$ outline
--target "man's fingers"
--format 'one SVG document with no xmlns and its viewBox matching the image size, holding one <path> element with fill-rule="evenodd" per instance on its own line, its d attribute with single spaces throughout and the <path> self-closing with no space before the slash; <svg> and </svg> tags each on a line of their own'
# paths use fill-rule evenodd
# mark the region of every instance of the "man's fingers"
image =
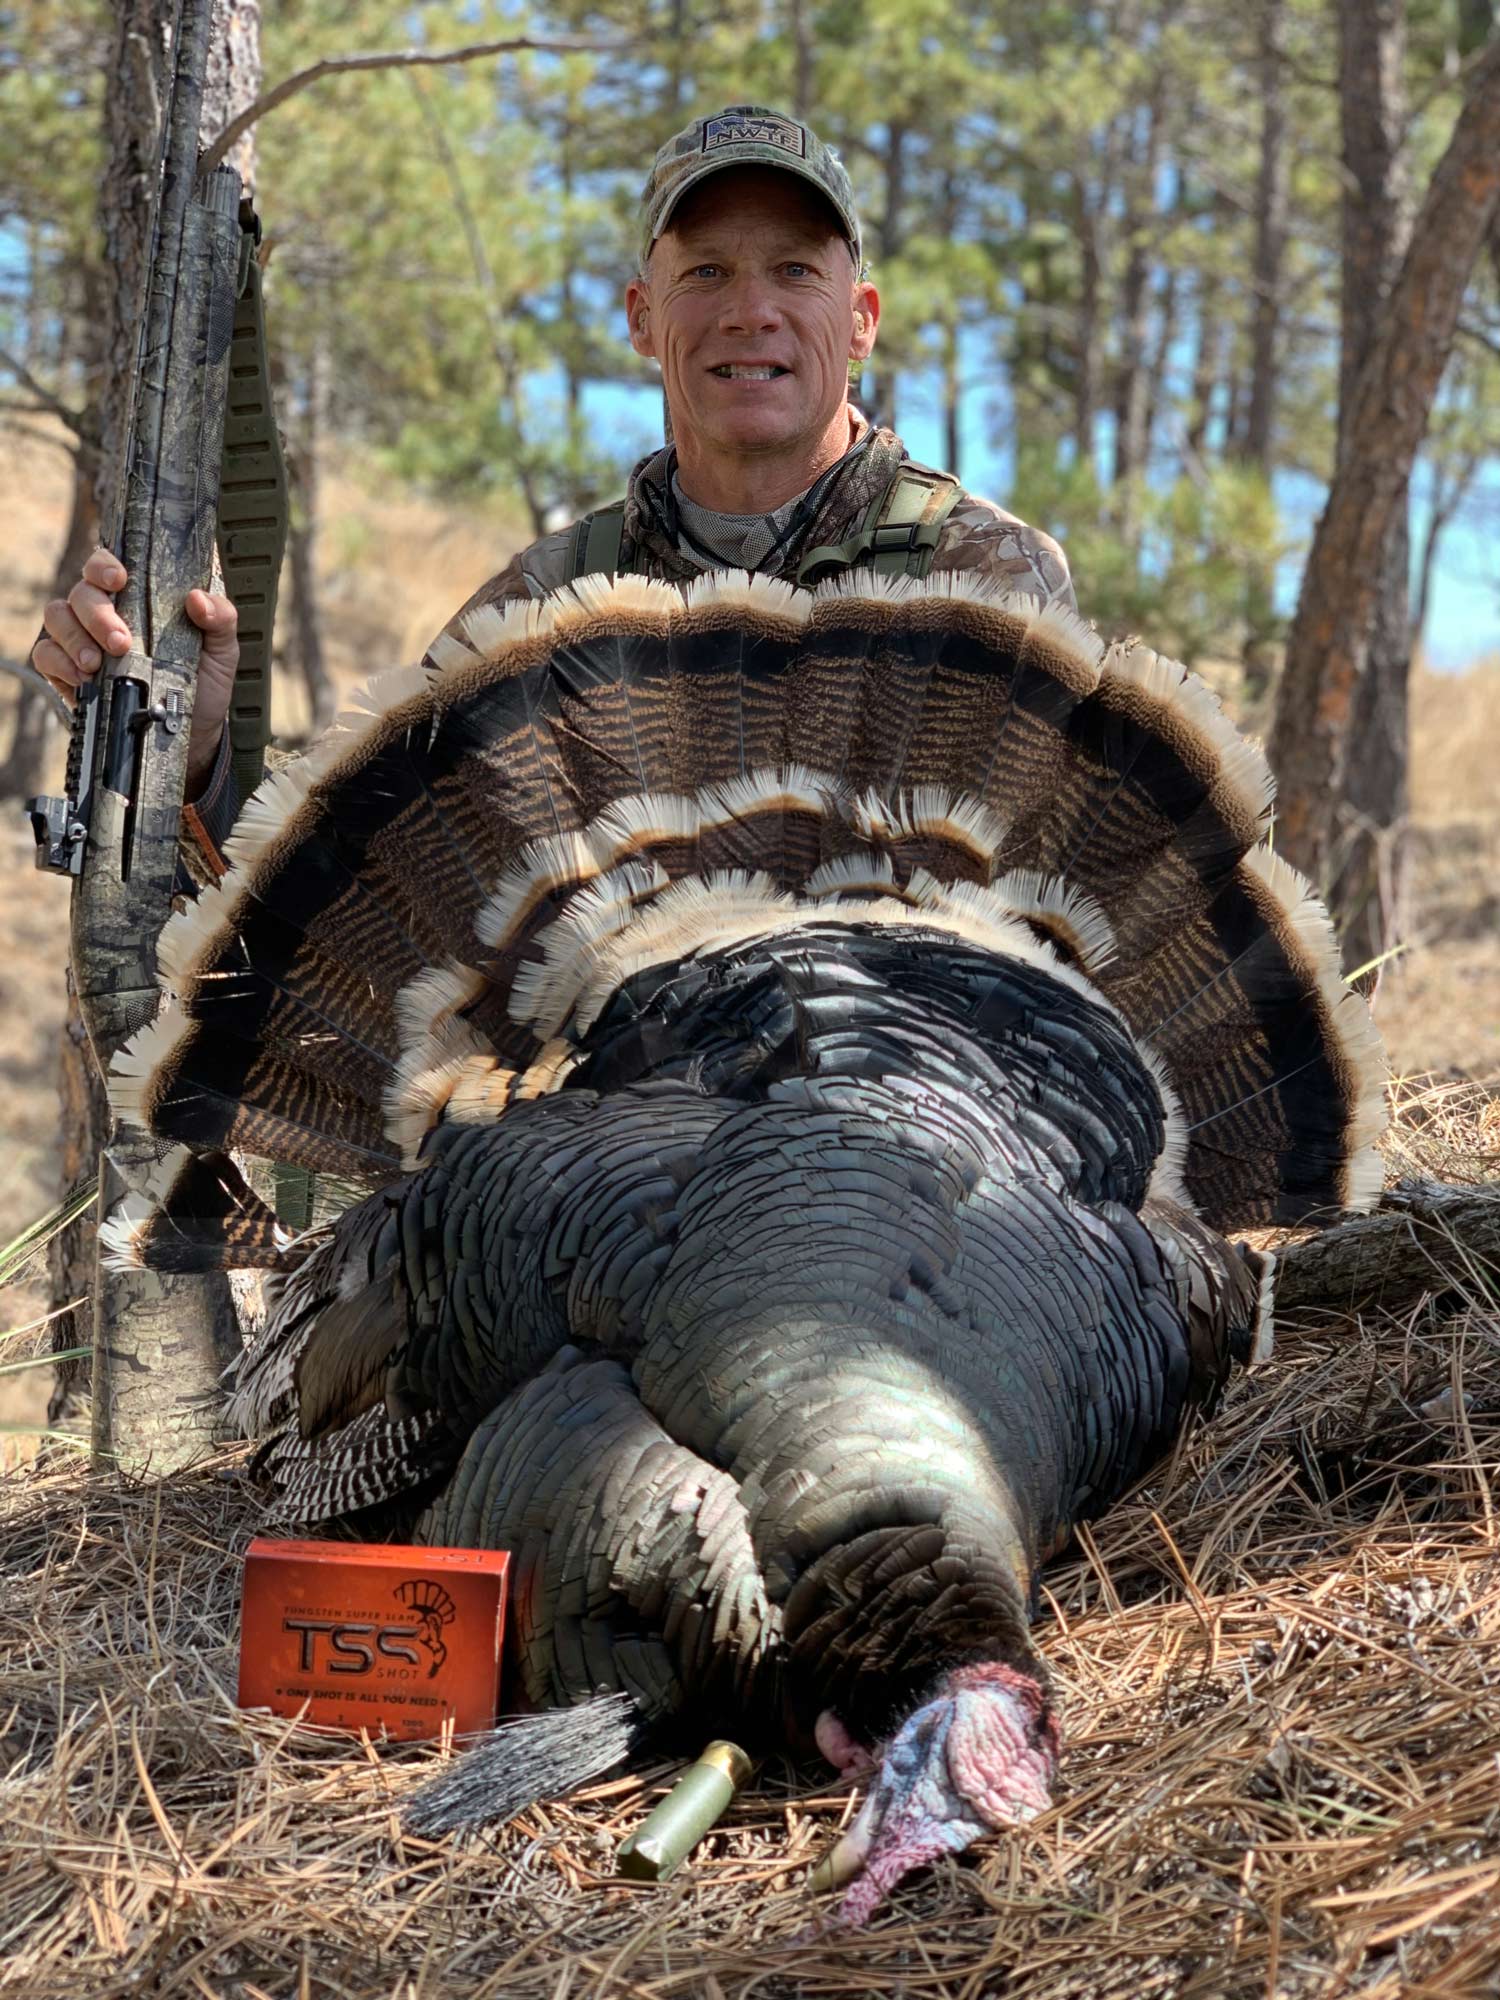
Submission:
<svg viewBox="0 0 1500 2000">
<path fill-rule="evenodd" d="M 203 658 L 205 663 L 220 670 L 231 681 L 238 662 L 237 608 L 227 596 L 211 594 L 201 589 L 188 593 L 185 605 L 187 616 L 203 633 Z"/>
<path fill-rule="evenodd" d="M 227 596 L 211 594 L 201 589 L 196 589 L 188 593 L 185 606 L 189 619 L 207 635 L 237 630 L 237 608 Z"/>
<path fill-rule="evenodd" d="M 107 592 L 117 592 L 123 587 L 126 580 L 126 572 L 123 565 L 113 553 L 101 546 L 94 550 L 85 563 L 82 573 L 83 580 Z"/>
<path fill-rule="evenodd" d="M 102 653 L 80 621 L 69 600 L 53 599 L 44 607 L 43 624 L 45 633 L 67 657 L 75 672 L 74 678 L 88 677 L 97 671 L 102 661 Z"/>
<path fill-rule="evenodd" d="M 69 695 L 98 672 L 106 653 L 118 657 L 129 651 L 131 641 L 128 628 L 113 606 L 110 594 L 122 587 L 127 577 L 123 566 L 108 550 L 96 549 L 85 564 L 81 578 L 66 598 L 49 601 L 43 613 L 44 635 L 33 648 L 32 661 L 38 671 Z M 205 661 L 219 670 L 217 678 L 231 685 L 238 658 L 237 609 L 228 597 L 196 589 L 188 594 L 185 607 L 189 620 L 203 632 Z"/>
<path fill-rule="evenodd" d="M 108 595 L 103 589 L 88 582 L 80 581 L 70 592 L 67 601 L 89 640 L 112 655 L 122 655 L 130 649 L 129 629 L 116 611 Z"/>
<path fill-rule="evenodd" d="M 71 697 L 83 680 L 87 678 L 61 646 L 49 637 L 41 637 L 34 645 L 31 656 L 31 663 L 37 671 L 62 693 Z"/>
</svg>

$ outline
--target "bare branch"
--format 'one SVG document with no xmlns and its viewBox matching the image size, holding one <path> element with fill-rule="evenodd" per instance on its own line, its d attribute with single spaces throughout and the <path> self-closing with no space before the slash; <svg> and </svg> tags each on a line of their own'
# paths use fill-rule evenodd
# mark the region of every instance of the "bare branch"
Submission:
<svg viewBox="0 0 1500 2000">
<path fill-rule="evenodd" d="M 0 672 L 17 679 L 25 686 L 44 696 L 51 711 L 65 726 L 71 722 L 71 710 L 56 689 L 30 663 L 0 656 Z"/>
<path fill-rule="evenodd" d="M 65 404 L 36 378 L 21 360 L 4 348 L 0 348 L 0 365 L 10 372 L 47 412 L 59 418 L 81 443 L 96 447 L 97 440 L 89 435 L 83 415 Z"/>
<path fill-rule="evenodd" d="M 286 78 L 253 101 L 212 140 L 199 158 L 199 171 L 206 174 L 219 164 L 242 136 L 265 115 L 317 81 L 334 74 L 399 67 L 452 65 L 504 54 L 521 53 L 613 55 L 629 51 L 637 45 L 633 38 L 607 44 L 572 37 L 540 38 L 520 36 L 437 51 L 413 48 L 400 51 L 369 52 L 323 59 Z"/>
</svg>

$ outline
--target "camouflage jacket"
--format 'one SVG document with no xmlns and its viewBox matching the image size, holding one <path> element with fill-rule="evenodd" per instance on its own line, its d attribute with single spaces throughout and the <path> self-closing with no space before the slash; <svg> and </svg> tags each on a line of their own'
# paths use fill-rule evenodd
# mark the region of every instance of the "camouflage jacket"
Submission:
<svg viewBox="0 0 1500 2000">
<path fill-rule="evenodd" d="M 990 501 L 963 491 L 942 525 L 931 573 L 964 570 L 992 578 L 1007 588 L 1076 608 L 1067 562 L 1057 542 Z M 880 428 L 869 448 L 851 459 L 847 474 L 833 478 L 821 507 L 764 570 L 791 580 L 805 551 L 848 538 L 909 456 L 894 432 Z M 703 566 L 681 552 L 667 525 L 665 495 L 668 473 L 667 451 L 661 448 L 639 464 L 632 473 L 626 497 L 620 565 L 631 572 L 683 583 L 701 574 Z M 448 624 L 445 632 L 458 638 L 460 621 L 474 608 L 544 595 L 568 580 L 577 523 L 534 541 L 477 591 Z M 868 426 L 856 413 L 856 441 Z"/>
</svg>

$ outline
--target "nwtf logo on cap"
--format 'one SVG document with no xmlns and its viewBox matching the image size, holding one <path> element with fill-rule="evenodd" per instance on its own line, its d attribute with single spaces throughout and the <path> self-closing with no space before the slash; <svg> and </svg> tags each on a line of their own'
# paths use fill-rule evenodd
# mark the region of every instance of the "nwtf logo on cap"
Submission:
<svg viewBox="0 0 1500 2000">
<path fill-rule="evenodd" d="M 706 152 L 722 146 L 747 144 L 768 144 L 801 157 L 806 153 L 806 134 L 804 128 L 790 120 L 771 115 L 753 117 L 739 116 L 732 117 L 720 116 L 705 122 L 702 150 Z"/>
</svg>

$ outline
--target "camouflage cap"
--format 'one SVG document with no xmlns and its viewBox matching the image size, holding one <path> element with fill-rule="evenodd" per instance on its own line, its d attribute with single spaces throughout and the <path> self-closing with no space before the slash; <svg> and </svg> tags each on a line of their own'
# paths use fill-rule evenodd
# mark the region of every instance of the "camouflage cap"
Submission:
<svg viewBox="0 0 1500 2000">
<path fill-rule="evenodd" d="M 831 203 L 847 239 L 857 269 L 862 263 L 861 235 L 850 179 L 836 152 L 821 141 L 809 127 L 765 107 L 739 104 L 697 121 L 668 141 L 657 153 L 641 199 L 642 225 L 640 252 L 643 263 L 685 193 L 712 174 L 728 168 L 755 165 L 767 166 L 793 173 L 812 184 Z"/>
</svg>

